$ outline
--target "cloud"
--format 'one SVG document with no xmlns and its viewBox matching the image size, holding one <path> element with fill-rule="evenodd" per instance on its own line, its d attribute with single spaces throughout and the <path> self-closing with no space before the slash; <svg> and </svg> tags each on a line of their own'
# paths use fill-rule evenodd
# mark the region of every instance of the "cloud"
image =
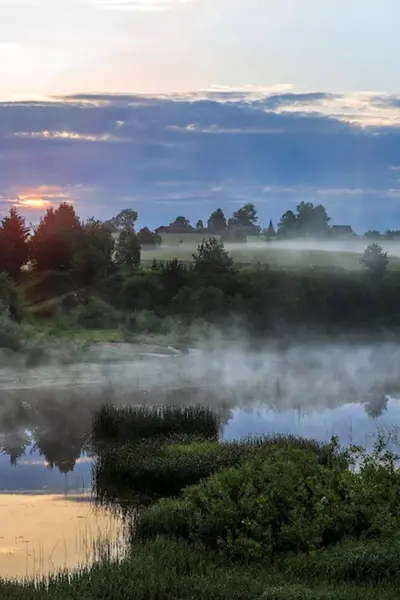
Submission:
<svg viewBox="0 0 400 600">
<path fill-rule="evenodd" d="M 400 209 L 396 203 L 400 194 L 399 156 L 400 146 L 399 110 L 394 97 L 376 93 L 334 94 L 321 92 L 297 93 L 288 85 L 269 88 L 249 87 L 242 89 L 214 88 L 193 93 L 157 96 L 130 94 L 80 94 L 39 100 L 0 103 L 0 169 L 1 173 L 0 206 L 5 210 L 14 202 L 31 216 L 66 199 L 72 200 L 83 218 L 94 215 L 107 218 L 125 206 L 136 206 L 143 223 L 154 226 L 171 221 L 178 209 L 192 219 L 207 218 L 214 207 L 219 206 L 228 211 L 241 202 L 254 201 L 259 207 L 262 220 L 278 219 L 284 210 L 302 200 L 323 202 L 337 222 L 350 221 L 357 228 L 400 226 Z"/>
<path fill-rule="evenodd" d="M 193 0 L 89 0 L 89 4 L 96 8 L 101 10 L 122 11 L 158 12 L 167 10 L 191 3 Z"/>
</svg>

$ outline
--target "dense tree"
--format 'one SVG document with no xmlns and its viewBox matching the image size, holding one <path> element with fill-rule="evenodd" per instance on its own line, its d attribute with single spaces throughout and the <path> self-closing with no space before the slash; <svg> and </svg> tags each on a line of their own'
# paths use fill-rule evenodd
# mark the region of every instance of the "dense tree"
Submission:
<svg viewBox="0 0 400 600">
<path fill-rule="evenodd" d="M 282 216 L 278 224 L 277 236 L 283 238 L 289 238 L 296 237 L 298 233 L 298 226 L 297 217 L 293 211 L 287 210 Z"/>
<path fill-rule="evenodd" d="M 37 270 L 70 270 L 72 266 L 74 254 L 82 242 L 82 225 L 79 220 L 72 205 L 65 203 L 61 203 L 57 209 L 50 208 L 42 218 L 37 228 L 35 229 L 31 245 L 31 259 L 34 265 Z"/>
<path fill-rule="evenodd" d="M 191 229 L 191 225 L 189 220 L 183 216 L 178 216 L 174 221 L 170 223 L 170 228 L 173 229 L 185 230 L 186 229 Z"/>
<path fill-rule="evenodd" d="M 242 227 L 251 227 L 256 226 L 258 219 L 257 212 L 255 208 L 254 204 L 248 203 L 235 212 L 229 222 L 231 226 Z"/>
<path fill-rule="evenodd" d="M 221 208 L 219 208 L 211 214 L 208 223 L 208 228 L 211 233 L 218 234 L 222 234 L 227 228 L 227 221 L 223 212 Z"/>
<path fill-rule="evenodd" d="M 363 265 L 375 276 L 382 276 L 388 268 L 389 260 L 387 254 L 384 250 L 382 246 L 375 242 L 366 248 L 362 257 L 360 260 Z"/>
<path fill-rule="evenodd" d="M 7 216 L 2 219 L 0 226 L 0 272 L 6 272 L 12 279 L 16 280 L 19 278 L 22 266 L 28 262 L 30 248 L 29 241 L 30 228 L 26 224 L 25 219 L 19 215 L 15 207 L 12 207 Z"/>
<path fill-rule="evenodd" d="M 297 230 L 299 235 L 305 237 L 318 237 L 326 235 L 329 230 L 329 223 L 330 219 L 325 208 L 321 205 L 316 206 L 309 202 L 301 202 L 297 207 Z"/>
<path fill-rule="evenodd" d="M 129 208 L 127 208 L 120 211 L 116 216 L 111 219 L 108 223 L 114 232 L 120 232 L 125 230 L 130 231 L 134 231 L 136 222 L 138 217 L 138 213 L 134 210 Z"/>
<path fill-rule="evenodd" d="M 233 260 L 225 250 L 223 242 L 219 241 L 214 237 L 203 240 L 199 245 L 195 254 L 193 254 L 194 266 L 195 270 L 203 275 L 223 274 L 232 272 L 233 268 Z"/>
<path fill-rule="evenodd" d="M 141 246 L 138 235 L 134 231 L 128 230 L 123 230 L 120 234 L 116 246 L 115 261 L 118 266 L 123 267 L 136 267 L 140 265 L 141 255 Z"/>
<path fill-rule="evenodd" d="M 325 208 L 321 205 L 315 205 L 309 202 L 302 202 L 297 206 L 296 213 L 290 210 L 286 211 L 282 216 L 278 226 L 277 235 L 282 238 L 305 237 L 324 237 L 329 231 L 329 224 L 330 220 Z"/>
<path fill-rule="evenodd" d="M 196 224 L 196 228 L 197 230 L 201 230 L 204 229 L 204 224 L 202 220 L 200 220 L 202 219 L 198 220 Z"/>
<path fill-rule="evenodd" d="M 161 245 L 162 241 L 160 236 L 154 232 L 150 231 L 146 226 L 139 231 L 138 236 L 139 242 L 141 246 L 152 246 Z"/>
<path fill-rule="evenodd" d="M 91 218 L 83 225 L 81 242 L 74 253 L 73 260 L 73 268 L 82 277 L 85 282 L 91 282 L 99 278 L 108 276 L 113 267 L 113 254 L 115 243 L 109 224 Z"/>
<path fill-rule="evenodd" d="M 370 230 L 366 232 L 364 236 L 366 239 L 373 240 L 378 240 L 382 238 L 381 233 L 377 230 Z"/>
</svg>

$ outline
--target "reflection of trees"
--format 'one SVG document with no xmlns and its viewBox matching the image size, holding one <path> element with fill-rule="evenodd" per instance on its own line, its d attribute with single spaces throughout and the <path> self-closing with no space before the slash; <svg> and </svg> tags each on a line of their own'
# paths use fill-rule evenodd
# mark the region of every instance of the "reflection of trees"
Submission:
<svg viewBox="0 0 400 600">
<path fill-rule="evenodd" d="M 83 402 L 75 400 L 68 402 L 64 401 L 60 402 L 53 398 L 45 397 L 31 405 L 16 401 L 5 407 L 1 416 L 0 443 L 0 451 L 10 457 L 11 464 L 16 465 L 18 461 L 26 452 L 33 441 L 34 447 L 46 461 L 50 468 L 56 467 L 64 474 L 72 471 L 82 452 L 87 449 L 90 429 L 90 407 Z"/>
<path fill-rule="evenodd" d="M 370 418 L 375 419 L 379 418 L 383 413 L 383 412 L 387 410 L 388 401 L 388 397 L 382 394 L 376 394 L 364 405 L 365 411 Z"/>
<path fill-rule="evenodd" d="M 35 447 L 44 458 L 50 468 L 56 467 L 64 474 L 73 471 L 76 463 L 80 456 L 87 441 L 88 433 L 88 418 L 89 410 L 82 410 L 82 403 L 72 403 L 67 406 L 63 403 L 54 402 L 44 407 L 40 412 L 40 420 L 33 432 L 33 436 L 35 443 Z"/>
<path fill-rule="evenodd" d="M 25 430 L 20 430 L 8 433 L 4 433 L 1 438 L 0 451 L 4 454 L 9 455 L 11 464 L 15 466 L 18 460 L 24 456 L 27 449 L 30 444 L 31 440 L 29 433 Z"/>
<path fill-rule="evenodd" d="M 0 452 L 9 456 L 12 465 L 16 465 L 18 460 L 24 455 L 30 443 L 30 436 L 28 430 L 31 424 L 31 411 L 28 403 L 16 400 L 8 403 L 2 407 L 0 438 Z"/>
</svg>

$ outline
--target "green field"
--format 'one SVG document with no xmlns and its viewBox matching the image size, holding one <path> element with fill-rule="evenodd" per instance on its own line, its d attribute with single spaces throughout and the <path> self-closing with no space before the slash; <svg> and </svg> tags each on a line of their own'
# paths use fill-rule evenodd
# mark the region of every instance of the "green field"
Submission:
<svg viewBox="0 0 400 600">
<path fill-rule="evenodd" d="M 292 268 L 325 267 L 343 268 L 347 270 L 362 270 L 360 259 L 363 251 L 367 243 L 357 242 L 349 249 L 341 249 L 332 244 L 331 246 L 327 245 L 323 248 L 314 248 L 288 247 L 282 242 L 267 243 L 262 241 L 250 242 L 246 244 L 225 244 L 226 249 L 239 266 L 245 266 L 257 264 L 268 264 L 273 267 Z M 153 260 L 166 261 L 176 258 L 183 262 L 192 262 L 192 255 L 196 252 L 197 246 L 204 237 L 200 234 L 186 234 L 181 244 L 180 240 L 183 236 L 169 234 L 162 236 L 163 242 L 159 247 L 143 249 L 142 254 L 142 264 L 146 266 L 151 264 Z M 390 262 L 389 269 L 400 269 L 400 257 L 391 255 L 392 248 L 387 247 Z"/>
</svg>

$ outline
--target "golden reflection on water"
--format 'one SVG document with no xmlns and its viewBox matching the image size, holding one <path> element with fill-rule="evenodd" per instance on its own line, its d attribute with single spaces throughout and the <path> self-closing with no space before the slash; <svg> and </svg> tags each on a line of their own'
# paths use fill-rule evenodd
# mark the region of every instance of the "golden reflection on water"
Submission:
<svg viewBox="0 0 400 600">
<path fill-rule="evenodd" d="M 70 569 L 82 565 L 87 565 L 98 558 L 99 544 L 109 542 L 113 556 L 121 556 L 123 552 L 123 525 L 118 516 L 107 511 L 93 506 L 89 501 L 90 496 L 82 494 L 76 496 L 31 494 L 0 494 L 0 576 L 4 578 L 20 578 L 41 576 L 66 568 Z"/>
</svg>

